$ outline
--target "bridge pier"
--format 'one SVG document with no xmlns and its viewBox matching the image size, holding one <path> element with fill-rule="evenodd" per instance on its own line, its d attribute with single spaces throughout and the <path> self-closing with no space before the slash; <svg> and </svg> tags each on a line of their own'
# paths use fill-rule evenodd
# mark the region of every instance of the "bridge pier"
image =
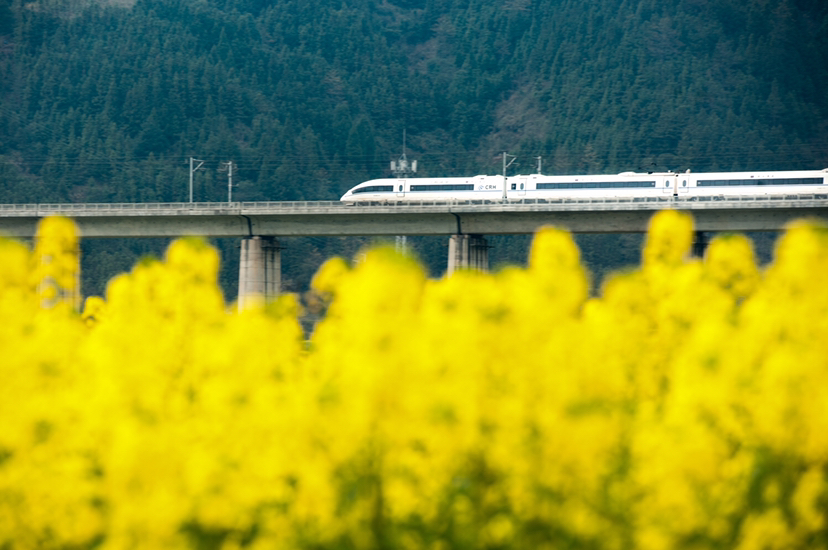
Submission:
<svg viewBox="0 0 828 550">
<path fill-rule="evenodd" d="M 241 243 L 238 300 L 239 312 L 249 307 L 261 304 L 277 297 L 280 291 L 281 279 L 281 248 L 278 240 L 274 237 L 265 237 L 255 236 L 242 239 Z"/>
<path fill-rule="evenodd" d="M 703 258 L 707 247 L 709 243 L 709 235 L 705 235 L 705 233 L 698 230 L 694 232 L 694 238 L 692 248 L 692 255 L 699 258 Z"/>
<path fill-rule="evenodd" d="M 488 272 L 489 264 L 488 251 L 489 247 L 486 240 L 483 236 L 479 235 L 455 234 L 450 237 L 449 244 L 447 276 L 450 276 L 456 269 L 470 269 L 484 272 Z"/>
</svg>

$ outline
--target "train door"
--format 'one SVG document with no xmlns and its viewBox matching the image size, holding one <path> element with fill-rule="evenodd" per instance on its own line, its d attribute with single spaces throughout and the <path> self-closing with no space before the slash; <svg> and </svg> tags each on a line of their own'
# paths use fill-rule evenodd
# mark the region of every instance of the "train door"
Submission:
<svg viewBox="0 0 828 550">
<path fill-rule="evenodd" d="M 660 185 L 664 194 L 671 194 L 675 196 L 688 193 L 689 179 L 686 174 L 681 174 L 678 173 L 674 174 L 669 174 L 663 177 L 663 181 Z"/>
<path fill-rule="evenodd" d="M 397 179 L 395 185 L 396 195 L 399 199 L 405 196 L 405 191 L 404 191 L 406 183 L 406 180 L 402 179 Z"/>
<path fill-rule="evenodd" d="M 525 196 L 526 192 L 527 183 L 528 179 L 524 177 L 520 177 L 518 183 L 518 195 L 521 196 Z"/>
<path fill-rule="evenodd" d="M 675 194 L 675 188 L 676 178 L 674 174 L 669 174 L 660 178 L 656 181 L 660 181 L 659 186 L 664 194 Z"/>
<path fill-rule="evenodd" d="M 689 178 L 689 173 L 683 173 L 681 174 L 677 174 L 677 194 L 687 194 L 689 191 L 689 187 L 690 183 Z"/>
</svg>

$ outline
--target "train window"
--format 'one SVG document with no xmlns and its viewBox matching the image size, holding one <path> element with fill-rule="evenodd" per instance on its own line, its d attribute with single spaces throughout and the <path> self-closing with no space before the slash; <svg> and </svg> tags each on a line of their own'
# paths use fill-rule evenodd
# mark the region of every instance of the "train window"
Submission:
<svg viewBox="0 0 828 550">
<path fill-rule="evenodd" d="M 524 183 L 521 183 L 520 185 L 520 189 L 523 190 L 524 188 Z"/>
<path fill-rule="evenodd" d="M 578 189 L 601 188 L 636 188 L 647 187 L 656 188 L 656 181 L 617 181 L 615 182 L 572 182 L 550 183 L 538 183 L 536 186 L 537 189 Z"/>
<path fill-rule="evenodd" d="M 389 192 L 393 191 L 393 185 L 375 185 L 373 186 L 369 186 L 358 188 L 353 190 L 353 194 L 363 193 L 380 192 Z"/>
<path fill-rule="evenodd" d="M 670 185 L 670 181 L 668 180 L 666 181 L 665 182 L 665 187 L 669 187 Z"/>
<path fill-rule="evenodd" d="M 682 181 L 682 186 L 685 187 L 687 186 L 687 181 L 685 180 Z"/>
<path fill-rule="evenodd" d="M 755 179 L 709 180 L 699 180 L 697 183 L 698 186 L 719 186 L 758 185 L 813 185 L 822 183 L 822 178 L 753 178 Z"/>
<path fill-rule="evenodd" d="M 516 190 L 516 185 L 517 184 L 513 183 L 511 185 L 511 190 Z"/>
<path fill-rule="evenodd" d="M 399 185 L 399 192 L 402 192 L 403 190 L 403 185 Z"/>
<path fill-rule="evenodd" d="M 408 191 L 415 192 L 423 192 L 446 191 L 474 191 L 474 184 L 426 184 L 424 185 L 411 185 Z"/>
</svg>

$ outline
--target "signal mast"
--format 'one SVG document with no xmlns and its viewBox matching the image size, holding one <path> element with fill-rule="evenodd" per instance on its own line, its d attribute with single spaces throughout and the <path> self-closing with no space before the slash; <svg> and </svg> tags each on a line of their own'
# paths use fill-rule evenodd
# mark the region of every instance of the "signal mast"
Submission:
<svg viewBox="0 0 828 550">
<path fill-rule="evenodd" d="M 404 128 L 403 135 L 403 147 L 401 157 L 396 161 L 391 160 L 390 165 L 391 171 L 397 179 L 404 179 L 417 172 L 417 159 L 409 162 L 406 155 L 406 131 Z M 404 253 L 407 246 L 406 241 L 406 235 L 396 236 L 395 248 L 397 252 Z"/>
<path fill-rule="evenodd" d="M 397 179 L 409 177 L 408 176 L 417 172 L 417 160 L 414 160 L 409 163 L 406 154 L 406 131 L 404 128 L 403 137 L 403 148 L 401 157 L 396 161 L 391 160 L 390 165 L 391 171 Z"/>
</svg>

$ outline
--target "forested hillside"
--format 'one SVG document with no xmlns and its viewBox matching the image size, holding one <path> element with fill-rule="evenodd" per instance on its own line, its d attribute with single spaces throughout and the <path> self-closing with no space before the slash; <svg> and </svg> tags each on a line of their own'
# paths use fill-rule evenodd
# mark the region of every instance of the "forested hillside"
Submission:
<svg viewBox="0 0 828 550">
<path fill-rule="evenodd" d="M 828 164 L 828 6 L 824 0 L 598 0 L 586 3 L 573 0 L 395 0 L 282 0 L 135 0 L 0 0 L 0 202 L 188 201 L 188 157 L 207 161 L 195 179 L 195 201 L 226 201 L 228 184 L 221 163 L 234 161 L 235 200 L 336 200 L 344 190 L 365 179 L 387 175 L 389 161 L 399 156 L 406 129 L 409 158 L 418 158 L 422 176 L 500 172 L 500 151 L 518 155 L 517 172 L 532 172 L 540 155 L 545 173 L 621 171 L 653 166 L 676 170 L 825 168 Z M 301 240 L 291 246 L 296 262 L 285 261 L 286 279 L 300 291 L 320 259 L 335 251 L 357 249 L 358 241 Z M 131 253 L 149 251 L 154 245 L 94 243 L 87 245 L 94 275 L 85 286 L 100 293 L 107 270 L 129 266 Z M 223 244 L 230 257 L 223 278 L 227 290 L 233 285 L 232 243 Z M 425 243 L 424 256 L 435 246 Z"/>
</svg>

